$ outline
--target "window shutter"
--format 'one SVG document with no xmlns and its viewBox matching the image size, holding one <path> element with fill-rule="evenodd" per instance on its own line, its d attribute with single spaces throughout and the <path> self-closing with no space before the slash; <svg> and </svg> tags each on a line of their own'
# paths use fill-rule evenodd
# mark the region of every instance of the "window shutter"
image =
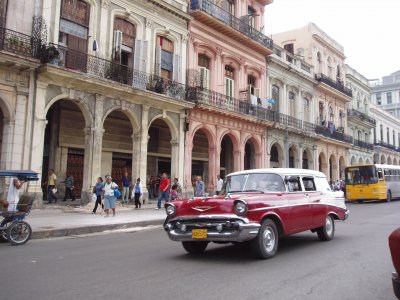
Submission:
<svg viewBox="0 0 400 300">
<path fill-rule="evenodd" d="M 157 46 L 155 50 L 155 67 L 154 74 L 160 76 L 161 74 L 161 47 Z"/>
<path fill-rule="evenodd" d="M 142 41 L 141 54 L 141 66 L 140 71 L 145 72 L 147 71 L 147 57 L 148 41 Z"/>
<path fill-rule="evenodd" d="M 134 58 L 134 63 L 133 67 L 135 71 L 140 71 L 141 67 L 141 50 L 142 42 L 141 40 L 137 40 L 135 41 Z"/>
<path fill-rule="evenodd" d="M 210 72 L 207 68 L 201 67 L 199 68 L 200 72 L 200 81 L 201 87 L 205 89 L 209 89 L 210 76 Z"/>
<path fill-rule="evenodd" d="M 181 80 L 181 59 L 180 55 L 174 54 L 173 63 L 173 80 L 177 82 L 180 82 Z"/>
<path fill-rule="evenodd" d="M 122 32 L 118 30 L 114 30 L 114 56 L 115 60 L 120 61 L 121 54 L 122 38 Z"/>
</svg>

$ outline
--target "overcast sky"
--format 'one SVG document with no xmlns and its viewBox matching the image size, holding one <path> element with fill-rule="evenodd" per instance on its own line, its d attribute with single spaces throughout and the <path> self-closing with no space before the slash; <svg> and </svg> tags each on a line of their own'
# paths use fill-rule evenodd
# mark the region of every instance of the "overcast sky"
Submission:
<svg viewBox="0 0 400 300">
<path fill-rule="evenodd" d="M 272 4 L 266 6 L 265 15 L 265 33 L 269 36 L 274 33 L 280 32 L 301 27 L 310 22 L 314 23 L 326 33 L 344 47 L 347 64 L 369 79 L 381 78 L 400 69 L 400 0 L 275 0 Z"/>
</svg>

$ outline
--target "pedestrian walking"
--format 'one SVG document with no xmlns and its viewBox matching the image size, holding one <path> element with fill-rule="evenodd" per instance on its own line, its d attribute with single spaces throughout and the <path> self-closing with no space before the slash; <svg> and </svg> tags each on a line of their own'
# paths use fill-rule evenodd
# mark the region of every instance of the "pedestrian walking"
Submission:
<svg viewBox="0 0 400 300">
<path fill-rule="evenodd" d="M 169 200 L 170 181 L 168 178 L 168 177 L 166 173 L 163 173 L 161 178 L 160 181 L 159 193 L 157 207 L 154 209 L 158 210 L 161 209 L 161 204 L 163 198 L 167 203 Z"/>
<path fill-rule="evenodd" d="M 62 183 L 66 184 L 65 185 L 65 192 L 64 199 L 61 201 L 67 201 L 67 197 L 71 197 L 71 201 L 75 201 L 74 188 L 74 180 L 73 176 L 68 173 L 67 174 L 65 179 Z"/>
<path fill-rule="evenodd" d="M 124 204 L 128 205 L 130 196 L 130 188 L 132 184 L 131 182 L 131 178 L 128 173 L 129 172 L 125 172 L 123 177 L 122 178 L 122 187 L 123 185 L 122 198 L 121 203 Z"/>
<path fill-rule="evenodd" d="M 16 178 L 12 178 L 9 185 L 7 196 L 8 208 L 8 212 L 14 212 L 17 210 L 17 206 L 19 201 L 19 190 L 22 186 L 24 182 L 25 181 L 20 181 L 20 180 Z"/>
<path fill-rule="evenodd" d="M 57 198 L 55 194 L 57 191 L 56 187 L 57 181 L 57 177 L 54 172 L 54 169 L 50 169 L 49 171 L 48 180 L 42 184 L 44 185 L 42 186 L 47 185 L 47 194 L 48 204 L 51 204 L 53 201 L 53 199 L 55 204 L 57 202 Z"/>
<path fill-rule="evenodd" d="M 202 180 L 201 176 L 197 176 L 196 178 L 195 193 L 195 197 L 203 197 L 205 195 L 205 191 L 204 182 Z"/>
<path fill-rule="evenodd" d="M 156 181 L 154 177 L 155 176 L 151 176 L 149 180 L 149 198 L 152 199 L 155 197 L 156 187 Z"/>
<path fill-rule="evenodd" d="M 216 191 L 216 195 L 219 195 L 221 192 L 223 184 L 223 180 L 220 175 L 217 175 L 217 180 Z"/>
<path fill-rule="evenodd" d="M 106 213 L 105 217 L 108 217 L 110 209 L 112 210 L 113 214 L 113 216 L 115 216 L 115 212 L 116 202 L 117 197 L 115 195 L 115 190 L 118 189 L 118 185 L 114 182 L 112 182 L 112 179 L 110 175 L 106 175 L 105 178 L 106 178 L 106 182 L 104 183 L 103 190 L 103 194 L 102 192 L 104 203 L 105 213 Z"/>
<path fill-rule="evenodd" d="M 140 198 L 142 195 L 142 186 L 140 180 L 140 178 L 137 178 L 137 180 L 133 188 L 132 193 L 132 198 L 134 198 L 135 206 L 136 210 L 138 208 L 141 208 Z"/>
<path fill-rule="evenodd" d="M 93 192 L 96 196 L 96 200 L 94 208 L 92 212 L 95 215 L 99 204 L 101 205 L 102 209 L 104 209 L 104 206 L 102 202 L 102 194 L 103 188 L 104 186 L 102 177 L 98 177 L 97 180 L 96 184 L 93 188 Z"/>
</svg>

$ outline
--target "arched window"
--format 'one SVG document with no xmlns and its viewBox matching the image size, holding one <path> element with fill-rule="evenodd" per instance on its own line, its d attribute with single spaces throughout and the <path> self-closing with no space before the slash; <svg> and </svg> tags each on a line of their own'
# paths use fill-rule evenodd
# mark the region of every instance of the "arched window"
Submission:
<svg viewBox="0 0 400 300">
<path fill-rule="evenodd" d="M 135 47 L 135 42 L 136 30 L 135 25 L 124 19 L 119 17 L 115 17 L 114 22 L 114 60 L 124 66 L 129 66 L 127 67 L 133 68 L 134 51 Z"/>
<path fill-rule="evenodd" d="M 296 95 L 293 91 L 289 91 L 288 95 L 289 101 L 289 115 L 295 118 L 297 117 L 296 114 Z"/>
<path fill-rule="evenodd" d="M 210 85 L 210 60 L 207 56 L 203 54 L 199 54 L 198 57 L 198 65 L 200 73 L 200 79 L 201 87 L 207 89 L 209 89 Z"/>
<path fill-rule="evenodd" d="M 332 78 L 332 66 L 331 59 L 332 58 L 328 57 L 327 62 L 327 70 L 328 74 L 327 74 L 329 78 Z"/>
<path fill-rule="evenodd" d="M 332 122 L 334 121 L 334 116 L 333 109 L 330 105 L 329 110 L 329 121 Z"/>
<path fill-rule="evenodd" d="M 362 141 L 360 140 L 362 140 L 362 133 L 360 129 L 358 132 L 358 140 Z"/>
<path fill-rule="evenodd" d="M 319 52 L 317 52 L 317 73 L 321 73 L 322 71 L 322 60 L 321 53 Z"/>
<path fill-rule="evenodd" d="M 336 78 L 336 80 L 339 82 L 341 82 L 341 70 L 339 64 L 337 67 Z"/>
<path fill-rule="evenodd" d="M 309 99 L 305 97 L 303 100 L 303 121 L 308 122 L 310 122 L 310 101 Z"/>
<path fill-rule="evenodd" d="M 156 43 L 156 73 L 162 77 L 166 79 L 172 80 L 174 76 L 174 45 L 172 41 L 165 37 L 157 34 Z"/>
<path fill-rule="evenodd" d="M 260 97 L 259 88 L 257 88 L 257 79 L 256 77 L 252 75 L 248 75 L 247 78 L 248 88 L 250 95 L 252 95 L 256 97 Z"/>
<path fill-rule="evenodd" d="M 85 72 L 87 63 L 86 56 L 78 53 L 82 53 L 86 54 L 88 49 L 88 32 L 89 22 L 90 6 L 85 2 L 81 0 L 62 0 L 59 33 L 59 44 L 64 46 L 68 49 L 59 54 L 61 61 L 65 62 L 65 66 L 72 69 L 76 69 Z"/>
<path fill-rule="evenodd" d="M 233 67 L 229 65 L 225 65 L 225 91 L 226 96 L 230 97 L 234 97 L 234 82 L 234 69 Z"/>
<path fill-rule="evenodd" d="M 271 95 L 274 102 L 274 105 L 269 105 L 270 109 L 277 111 L 278 111 L 279 107 L 280 97 L 280 90 L 278 86 L 276 85 L 272 85 L 272 95 Z"/>
</svg>

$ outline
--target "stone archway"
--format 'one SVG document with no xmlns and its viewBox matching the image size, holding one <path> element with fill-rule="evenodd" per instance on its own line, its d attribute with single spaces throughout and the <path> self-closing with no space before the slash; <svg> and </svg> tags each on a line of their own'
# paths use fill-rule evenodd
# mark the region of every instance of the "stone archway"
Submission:
<svg viewBox="0 0 400 300">
<path fill-rule="evenodd" d="M 329 178 L 331 181 L 335 181 L 335 180 L 339 179 L 338 168 L 338 163 L 336 158 L 334 154 L 331 154 L 329 158 Z"/>
<path fill-rule="evenodd" d="M 269 151 L 270 155 L 270 167 L 273 168 L 279 168 L 284 167 L 284 161 L 283 150 L 281 146 L 278 142 L 275 142 L 271 147 Z"/>
<path fill-rule="evenodd" d="M 224 135 L 221 141 L 220 163 L 220 173 L 222 177 L 224 177 L 235 170 L 235 164 L 234 149 L 234 145 L 232 141 L 232 138 L 230 134 L 225 134 L 227 135 Z"/>
<path fill-rule="evenodd" d="M 247 140 L 244 145 L 244 151 L 243 168 L 246 169 L 251 169 L 260 168 L 261 166 L 261 147 L 257 139 L 252 136 L 250 136 Z"/>
<path fill-rule="evenodd" d="M 393 158 L 393 165 L 398 165 L 398 163 L 397 158 Z"/>
<path fill-rule="evenodd" d="M 321 152 L 318 157 L 318 170 L 326 175 L 328 175 L 328 167 L 327 160 L 326 156 L 324 152 Z"/>
<path fill-rule="evenodd" d="M 363 164 L 363 158 L 361 157 L 360 156 L 358 164 Z"/>
<path fill-rule="evenodd" d="M 392 158 L 389 156 L 387 159 L 387 163 L 388 165 L 392 165 Z"/>
<path fill-rule="evenodd" d="M 302 160 L 302 168 L 305 169 L 309 169 L 313 170 L 314 168 L 314 161 L 312 153 L 312 151 L 308 148 L 303 151 Z"/>
<path fill-rule="evenodd" d="M 289 168 L 298 168 L 299 166 L 299 156 L 297 148 L 295 145 L 293 145 L 289 147 L 289 152 L 288 150 L 289 158 L 288 156 L 289 162 Z"/>
<path fill-rule="evenodd" d="M 382 153 L 380 161 L 381 164 L 386 164 L 386 158 Z"/>
<path fill-rule="evenodd" d="M 346 165 L 345 158 L 342 156 L 340 156 L 339 161 L 339 179 L 340 179 L 344 180 L 345 176 L 345 169 Z"/>
<path fill-rule="evenodd" d="M 46 182 L 49 169 L 53 169 L 57 177 L 57 198 L 63 198 L 65 189 L 65 185 L 61 183 L 68 174 L 74 177 L 74 193 L 75 197 L 80 198 L 85 189 L 86 182 L 91 179 L 84 177 L 85 172 L 90 166 L 88 149 L 86 149 L 86 134 L 85 130 L 91 126 L 90 112 L 86 111 L 84 106 L 78 105 L 75 101 L 61 98 L 56 101 L 52 101 L 52 104 L 47 107 L 46 117 L 47 123 L 44 136 L 44 148 L 42 164 L 42 182 Z M 47 190 L 43 188 L 43 194 L 45 200 L 47 197 Z"/>
<path fill-rule="evenodd" d="M 366 159 L 366 164 L 370 164 L 371 162 L 369 158 Z"/>
<path fill-rule="evenodd" d="M 350 161 L 351 165 L 355 165 L 356 164 L 356 160 L 355 156 L 352 156 L 351 159 L 351 163 Z"/>
</svg>

